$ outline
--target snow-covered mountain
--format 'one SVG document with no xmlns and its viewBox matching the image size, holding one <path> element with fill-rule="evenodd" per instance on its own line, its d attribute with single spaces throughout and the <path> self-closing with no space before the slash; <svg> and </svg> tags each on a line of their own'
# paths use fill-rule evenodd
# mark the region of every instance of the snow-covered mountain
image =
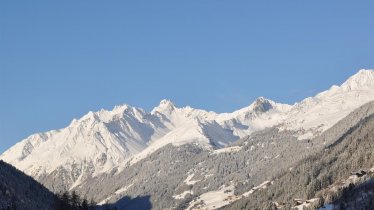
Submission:
<svg viewBox="0 0 374 210">
<path fill-rule="evenodd" d="M 155 150 L 170 143 L 177 145 L 189 143 L 195 143 L 206 149 L 221 148 L 250 133 L 263 127 L 258 121 L 262 121 L 271 115 L 284 112 L 288 106 L 280 105 L 260 97 L 256 102 L 244 109 L 230 114 L 219 114 L 196 109 L 190 107 L 178 108 L 171 101 L 163 100 L 149 113 L 141 109 L 126 105 L 116 106 L 112 111 L 102 110 L 95 112 L 90 112 L 78 120 L 74 119 L 67 128 L 32 135 L 11 148 L 2 155 L 2 159 L 36 178 L 63 168 L 67 171 L 76 171 L 76 175 L 73 180 L 79 180 L 81 176 L 93 176 L 110 170 L 137 154 L 135 160 L 140 159 Z"/>
<path fill-rule="evenodd" d="M 220 113 L 210 112 L 189 107 L 180 108 L 175 106 L 171 101 L 164 100 L 150 112 L 127 105 L 116 106 L 112 111 L 102 110 L 95 112 L 91 112 L 77 120 L 73 120 L 67 128 L 32 135 L 14 146 L 1 155 L 0 159 L 4 160 L 37 179 L 53 174 L 58 177 L 63 176 L 67 186 L 74 187 L 88 177 L 94 176 L 108 171 L 127 162 L 132 163 L 139 161 L 158 149 L 170 143 L 174 145 L 194 144 L 206 149 L 218 149 L 230 144 L 256 131 L 275 126 L 282 130 L 290 130 L 295 132 L 299 139 L 311 138 L 328 129 L 355 109 L 368 102 L 374 100 L 374 70 L 361 70 L 340 86 L 333 86 L 328 90 L 293 105 L 282 104 L 260 97 L 249 106 L 231 113 Z"/>
<path fill-rule="evenodd" d="M 329 90 L 320 93 L 313 97 L 307 98 L 300 102 L 295 104 L 287 114 L 284 122 L 282 126 L 283 129 L 290 130 L 299 131 L 300 134 L 299 139 L 307 139 L 317 135 L 328 129 L 355 109 L 366 103 L 374 100 L 374 70 L 360 70 L 358 73 L 352 76 L 340 86 L 333 85 Z"/>
</svg>

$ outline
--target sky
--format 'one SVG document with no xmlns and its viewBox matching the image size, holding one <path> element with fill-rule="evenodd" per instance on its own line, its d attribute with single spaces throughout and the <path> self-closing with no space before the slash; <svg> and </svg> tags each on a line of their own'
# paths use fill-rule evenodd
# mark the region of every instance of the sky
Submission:
<svg viewBox="0 0 374 210">
<path fill-rule="evenodd" d="M 247 106 L 260 95 L 278 102 L 291 104 L 329 88 L 332 84 L 340 84 L 360 69 L 374 68 L 374 1 L 327 1 L 323 0 L 309 1 L 230 1 L 226 0 L 152 1 L 137 0 L 124 1 L 67 0 L 63 1 L 45 0 L 22 1 L 2 0 L 0 4 L 0 153 L 31 134 L 65 127 L 75 118 L 79 118 L 91 110 L 111 109 L 116 105 L 126 103 L 149 111 L 163 99 L 171 99 L 178 107 L 188 106 L 219 112 L 229 112 Z"/>
</svg>

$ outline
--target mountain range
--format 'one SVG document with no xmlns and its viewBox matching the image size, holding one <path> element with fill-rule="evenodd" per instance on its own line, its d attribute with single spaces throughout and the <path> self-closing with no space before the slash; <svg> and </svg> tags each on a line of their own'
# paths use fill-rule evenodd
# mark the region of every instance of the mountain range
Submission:
<svg viewBox="0 0 374 210">
<path fill-rule="evenodd" d="M 79 119 L 75 119 L 65 128 L 32 135 L 16 144 L 1 155 L 0 159 L 14 166 L 37 180 L 53 192 L 69 191 L 73 190 L 96 201 L 101 204 L 110 203 L 123 207 L 138 209 L 140 204 L 135 202 L 148 199 L 154 209 L 194 209 L 198 208 L 213 209 L 243 205 L 247 205 L 245 201 L 258 192 L 277 184 L 276 180 L 281 180 L 292 168 L 301 167 L 305 158 L 324 154 L 326 147 L 337 144 L 345 134 L 374 113 L 372 101 L 374 100 L 374 70 L 361 70 L 338 86 L 334 85 L 330 89 L 291 105 L 278 103 L 263 97 L 257 99 L 247 107 L 230 113 L 219 113 L 186 107 L 178 107 L 169 100 L 163 100 L 150 112 L 127 105 L 116 106 L 111 110 L 102 110 L 89 113 Z M 322 189 L 318 189 L 309 195 L 300 193 L 301 197 L 309 198 Z M 128 195 L 134 199 L 122 199 Z M 276 196 L 272 198 L 286 200 Z"/>
</svg>

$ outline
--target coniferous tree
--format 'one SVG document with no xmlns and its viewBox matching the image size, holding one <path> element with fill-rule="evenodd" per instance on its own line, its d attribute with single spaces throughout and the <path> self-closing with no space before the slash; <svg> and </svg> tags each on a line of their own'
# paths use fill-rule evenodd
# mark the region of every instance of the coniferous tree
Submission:
<svg viewBox="0 0 374 210">
<path fill-rule="evenodd" d="M 76 192 L 74 191 L 72 191 L 70 198 L 70 205 L 74 208 L 78 209 L 78 208 L 80 205 L 80 199 Z"/>
<path fill-rule="evenodd" d="M 87 199 L 84 198 L 81 205 L 81 209 L 84 210 L 89 210 L 89 205 Z"/>
</svg>

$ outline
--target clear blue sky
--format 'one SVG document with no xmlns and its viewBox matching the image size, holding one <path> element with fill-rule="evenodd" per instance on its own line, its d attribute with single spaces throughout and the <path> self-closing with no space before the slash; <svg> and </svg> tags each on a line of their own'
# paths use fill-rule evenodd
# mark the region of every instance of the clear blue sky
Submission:
<svg viewBox="0 0 374 210">
<path fill-rule="evenodd" d="M 194 107 L 221 112 L 227 112 L 246 106 L 260 95 L 284 103 L 293 103 L 340 83 L 361 68 L 374 68 L 374 1 L 247 1 L 200 0 L 192 1 L 144 1 L 140 0 L 122 1 L 65 0 L 61 1 L 28 1 L 1 0 L 0 7 L 0 153 L 30 134 L 67 126 L 73 118 L 79 118 L 90 110 L 111 109 L 114 105 L 124 103 L 150 110 L 164 98 L 170 99 L 180 106 L 190 105 Z"/>
</svg>

